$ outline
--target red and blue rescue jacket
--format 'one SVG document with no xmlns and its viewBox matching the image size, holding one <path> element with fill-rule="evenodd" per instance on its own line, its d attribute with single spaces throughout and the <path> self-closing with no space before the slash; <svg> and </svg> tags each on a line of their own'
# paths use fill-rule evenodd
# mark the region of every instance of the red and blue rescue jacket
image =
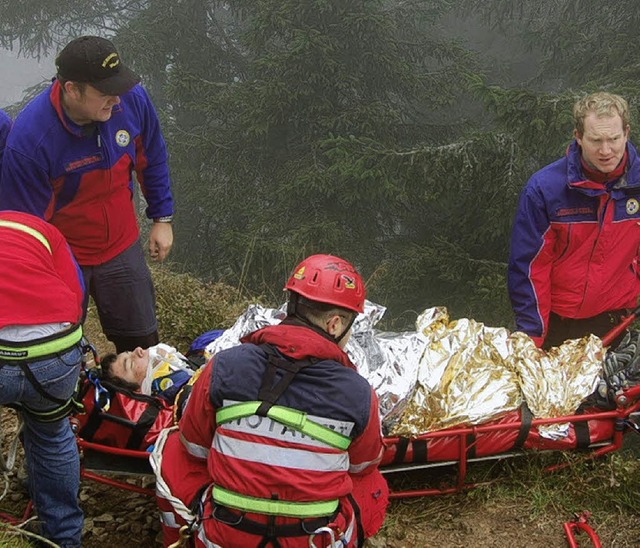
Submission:
<svg viewBox="0 0 640 548">
<path fill-rule="evenodd" d="M 81 265 L 97 265 L 108 261 L 132 245 L 140 235 L 133 200 L 133 175 L 134 171 L 148 205 L 146 213 L 150 219 L 174 214 L 167 152 L 156 112 L 145 90 L 139 85 L 120 97 L 121 103 L 115 106 L 109 121 L 80 126 L 71 121 L 62 108 L 60 83 L 55 80 L 52 85 L 29 103 L 16 119 L 5 149 L 0 182 L 0 208 L 24 211 L 38 216 L 52 223 L 64 234 Z"/>
<path fill-rule="evenodd" d="M 626 172 L 618 179 L 604 183 L 598 183 L 586 179 L 582 168 L 580 146 L 574 141 L 565 157 L 547 166 L 533 175 L 522 193 L 512 235 L 508 277 L 509 292 L 516 318 L 517 329 L 530 335 L 540 343 L 546 337 L 550 312 L 572 319 L 590 318 L 606 311 L 635 307 L 640 291 L 639 265 L 640 251 L 640 164 L 636 147 L 627 143 L 628 164 Z"/>
<path fill-rule="evenodd" d="M 291 505 L 294 509 L 288 516 L 296 516 L 299 508 L 336 499 L 340 501 L 338 522 L 344 532 L 353 521 L 353 510 L 347 497 L 352 491 L 352 477 L 377 470 L 383 448 L 377 398 L 367 380 L 358 374 L 345 353 L 335 344 L 308 328 L 284 324 L 265 328 L 250 335 L 242 345 L 218 353 L 206 367 L 195 386 L 185 413 L 180 422 L 181 439 L 193 464 L 192 469 L 175 459 L 175 463 L 187 476 L 206 466 L 215 497 L 218 490 L 233 498 L 247 499 L 265 504 Z M 312 438 L 267 417 L 254 415 L 217 425 L 216 415 L 236 403 L 256 401 L 268 363 L 268 356 L 261 345 L 265 343 L 275 347 L 280 354 L 298 360 L 314 357 L 319 361 L 299 371 L 276 404 L 301 411 L 309 418 L 349 438 L 351 442 L 346 449 L 339 449 Z M 228 545 L 248 546 L 256 543 L 256 537 L 239 531 L 215 519 L 209 519 L 205 525 L 207 540 L 227 546 L 229 538 L 237 541 Z M 308 546 L 309 538 L 305 536 L 281 540 L 283 547 Z M 276 524 L 288 523 L 297 519 L 284 516 L 276 517 Z M 247 516 L 258 521 L 266 520 L 266 516 L 248 511 Z"/>
</svg>

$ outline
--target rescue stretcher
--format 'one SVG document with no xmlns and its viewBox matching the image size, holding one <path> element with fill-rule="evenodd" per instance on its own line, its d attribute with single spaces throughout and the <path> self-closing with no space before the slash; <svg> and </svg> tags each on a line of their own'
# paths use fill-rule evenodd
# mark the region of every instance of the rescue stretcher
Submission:
<svg viewBox="0 0 640 548">
<path fill-rule="evenodd" d="M 640 434 L 640 385 L 620 392 L 613 410 L 590 408 L 578 414 L 550 419 L 531 419 L 525 408 L 494 421 L 472 427 L 457 427 L 426 433 L 413 438 L 385 437 L 386 450 L 380 466 L 384 475 L 449 466 L 455 468 L 457 478 L 453 485 L 434 488 L 391 491 L 391 498 L 405 498 L 456 493 L 474 487 L 474 483 L 468 481 L 469 467 L 474 463 L 495 459 L 503 459 L 538 451 L 579 451 L 593 459 L 622 449 L 625 434 L 632 433 Z M 116 479 L 112 475 L 137 475 L 152 474 L 148 459 L 149 451 L 127 449 L 89 441 L 77 436 L 81 457 L 83 478 L 119 488 L 153 496 L 154 491 Z M 553 441 L 539 436 L 538 426 L 570 422 L 570 433 L 565 439 Z"/>
<path fill-rule="evenodd" d="M 468 478 L 471 464 L 492 460 L 499 460 L 535 452 L 579 452 L 590 458 L 597 458 L 621 449 L 626 434 L 640 434 L 640 383 L 616 391 L 614 399 L 607 408 L 584 404 L 573 415 L 540 419 L 533 418 L 525 402 L 519 409 L 505 414 L 497 419 L 473 426 L 460 426 L 436 430 L 409 437 L 385 437 L 385 452 L 381 464 L 381 472 L 389 477 L 399 473 L 446 467 L 454 470 L 455 481 L 446 486 L 391 491 L 390 497 L 396 499 L 457 493 L 475 486 Z M 147 402 L 138 395 L 111 391 L 111 416 L 106 416 L 96 405 L 95 386 L 88 383 L 84 399 L 85 415 L 71 418 L 82 458 L 82 476 L 86 479 L 153 496 L 153 490 L 139 487 L 110 477 L 110 471 L 131 474 L 152 474 L 148 458 L 155 439 L 161 430 L 172 425 L 176 419 L 175 410 L 167 411 L 168 405 L 164 400 Z M 602 338 L 603 345 L 609 347 L 640 315 L 640 306 Z M 569 424 L 568 435 L 556 440 L 540 435 L 540 428 L 551 424 Z M 103 419 L 107 419 L 105 428 L 100 429 Z M 562 464 L 551 468 L 557 469 L 567 465 Z M 95 436 L 101 430 L 102 436 Z"/>
<path fill-rule="evenodd" d="M 390 498 L 397 499 L 458 493 L 476 486 L 469 473 L 473 464 L 541 452 L 580 452 L 592 459 L 620 450 L 627 433 L 640 434 L 640 384 L 617 391 L 613 408 L 582 407 L 576 414 L 549 419 L 533 419 L 526 405 L 495 420 L 472 426 L 461 426 L 432 431 L 409 437 L 385 437 L 386 448 L 381 464 L 381 470 L 389 479 L 400 473 L 415 473 L 447 467 L 454 472 L 454 479 L 446 485 L 424 487 L 426 482 L 418 481 L 419 487 L 400 490 L 391 489 Z M 153 497 L 155 493 L 153 488 L 127 482 L 123 477 L 148 477 L 150 485 L 153 480 L 149 457 L 154 440 L 160 430 L 173 424 L 174 412 L 167 403 L 151 402 L 133 394 L 113 393 L 109 412 L 96 408 L 95 386 L 85 381 L 85 411 L 70 417 L 81 455 L 81 478 L 105 485 Z M 569 434 L 562 439 L 552 440 L 540 435 L 539 427 L 559 423 L 569 423 Z M 23 521 L 31 511 L 30 504 L 21 519 L 1 514 L 0 519 L 16 523 Z M 570 531 L 588 526 L 578 522 L 568 525 Z M 568 465 L 564 463 L 550 468 L 557 469 Z"/>
</svg>

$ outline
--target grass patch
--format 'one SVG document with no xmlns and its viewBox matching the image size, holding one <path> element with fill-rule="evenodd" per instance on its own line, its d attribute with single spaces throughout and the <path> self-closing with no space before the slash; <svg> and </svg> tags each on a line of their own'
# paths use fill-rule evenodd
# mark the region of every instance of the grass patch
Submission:
<svg viewBox="0 0 640 548">
<path fill-rule="evenodd" d="M 396 500 L 392 504 L 382 533 L 389 543 L 402 545 L 425 534 L 425 524 L 428 524 L 429 534 L 451 538 L 465 533 L 465 528 L 469 528 L 468 535 L 473 536 L 474 519 L 480 515 L 485 522 L 487 515 L 496 514 L 496 529 L 501 527 L 499 516 L 509 516 L 508 528 L 520 526 L 530 529 L 551 531 L 561 539 L 563 535 L 561 525 L 585 511 L 591 514 L 589 522 L 598 532 L 604 546 L 637 546 L 640 536 L 640 463 L 637 452 L 621 451 L 598 459 L 586 459 L 581 453 L 535 452 L 508 459 L 470 464 L 467 480 L 483 485 L 457 494 Z M 394 491 L 450 486 L 455 485 L 456 475 L 451 469 L 435 468 L 388 476 L 390 485 Z M 551 472 L 547 467 L 566 463 L 566 468 Z M 530 546 L 541 545 L 532 540 Z"/>
<path fill-rule="evenodd" d="M 151 269 L 156 289 L 158 322 L 161 341 L 172 345 L 182 351 L 186 351 L 195 338 L 205 332 L 210 330 L 230 327 L 251 303 L 262 302 L 261 297 L 251 298 L 244 297 L 236 288 L 223 283 L 203 281 L 187 273 L 176 273 L 163 266 L 152 265 Z"/>
</svg>

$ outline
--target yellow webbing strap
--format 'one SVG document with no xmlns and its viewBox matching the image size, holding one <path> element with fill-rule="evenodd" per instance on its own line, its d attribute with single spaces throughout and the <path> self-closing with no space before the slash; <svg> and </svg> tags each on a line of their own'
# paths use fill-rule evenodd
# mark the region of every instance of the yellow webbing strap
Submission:
<svg viewBox="0 0 640 548">
<path fill-rule="evenodd" d="M 308 418 L 307 413 L 287 407 L 273 405 L 267 413 L 268 417 L 284 425 L 338 449 L 347 450 L 351 442 L 350 438 Z M 216 421 L 218 425 L 254 415 L 263 402 L 257 401 L 233 404 L 222 408 L 216 412 Z"/>
<path fill-rule="evenodd" d="M 24 232 L 32 236 L 42 243 L 47 250 L 52 254 L 51 246 L 49 242 L 46 237 L 36 230 L 28 226 L 18 222 L 6 220 L 0 220 L 0 227 L 4 227 L 11 228 Z"/>
<path fill-rule="evenodd" d="M 215 502 L 221 505 L 247 512 L 251 512 L 263 514 L 293 517 L 302 519 L 306 518 L 328 516 L 333 515 L 337 509 L 339 503 L 338 499 L 326 501 L 310 502 L 298 502 L 266 499 L 246 496 L 226 489 L 219 486 L 213 486 L 212 496 Z"/>
</svg>

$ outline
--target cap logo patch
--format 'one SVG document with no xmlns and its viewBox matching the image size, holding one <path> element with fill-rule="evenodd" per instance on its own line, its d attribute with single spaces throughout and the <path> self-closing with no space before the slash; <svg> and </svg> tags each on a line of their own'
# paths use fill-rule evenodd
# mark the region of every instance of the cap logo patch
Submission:
<svg viewBox="0 0 640 548">
<path fill-rule="evenodd" d="M 640 210 L 640 204 L 637 199 L 633 198 L 630 198 L 626 203 L 626 210 L 627 214 L 632 215 L 636 213 Z"/>
<path fill-rule="evenodd" d="M 112 53 L 109 55 L 103 60 L 102 65 L 103 68 L 109 67 L 110 68 L 115 68 L 119 63 L 120 62 L 117 53 Z"/>
<path fill-rule="evenodd" d="M 304 279 L 305 276 L 304 276 L 306 268 L 306 267 L 302 266 L 298 271 L 297 270 L 293 276 L 295 278 L 299 280 L 300 280 Z"/>
<path fill-rule="evenodd" d="M 120 130 L 116 133 L 115 138 L 116 144 L 120 146 L 121 147 L 126 147 L 130 142 L 130 134 L 125 130 Z"/>
</svg>

